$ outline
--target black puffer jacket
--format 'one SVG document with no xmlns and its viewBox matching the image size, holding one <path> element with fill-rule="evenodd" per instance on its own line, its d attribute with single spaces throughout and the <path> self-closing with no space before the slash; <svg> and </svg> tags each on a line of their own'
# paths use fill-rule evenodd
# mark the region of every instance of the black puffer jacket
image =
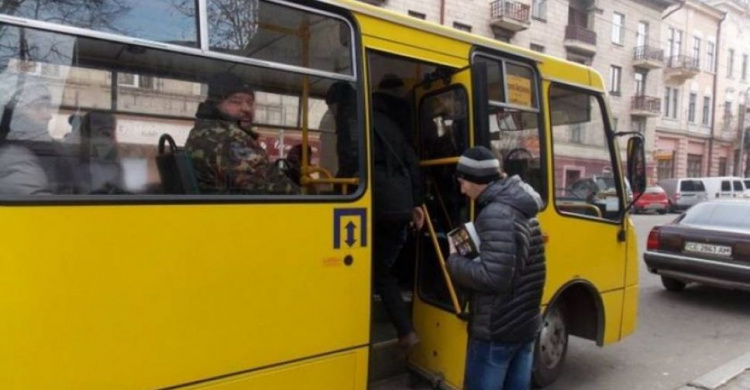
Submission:
<svg viewBox="0 0 750 390">
<path fill-rule="evenodd" d="M 538 331 L 541 323 L 540 306 L 546 274 L 543 240 L 536 216 L 542 206 L 540 195 L 516 176 L 490 184 L 476 201 L 480 210 L 474 224 L 480 239 L 480 259 L 476 262 L 453 253 L 447 262 L 453 281 L 470 292 L 470 335 L 477 339 L 513 343 L 531 341 Z"/>
</svg>

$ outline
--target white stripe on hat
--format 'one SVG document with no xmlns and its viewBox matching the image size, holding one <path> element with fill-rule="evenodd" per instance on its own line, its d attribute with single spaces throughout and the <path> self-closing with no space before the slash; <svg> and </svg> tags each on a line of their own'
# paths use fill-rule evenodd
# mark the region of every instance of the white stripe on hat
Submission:
<svg viewBox="0 0 750 390">
<path fill-rule="evenodd" d="M 494 158 L 486 160 L 476 160 L 469 158 L 465 156 L 461 156 L 459 159 L 458 164 L 466 166 L 470 168 L 477 169 L 500 168 L 500 164 L 498 160 Z"/>
</svg>

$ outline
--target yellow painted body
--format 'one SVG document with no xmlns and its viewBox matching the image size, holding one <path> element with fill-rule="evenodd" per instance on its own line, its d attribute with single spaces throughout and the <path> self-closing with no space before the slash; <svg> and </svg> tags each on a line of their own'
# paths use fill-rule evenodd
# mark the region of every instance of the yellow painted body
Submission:
<svg viewBox="0 0 750 390">
<path fill-rule="evenodd" d="M 370 344 L 371 247 L 356 245 L 350 249 L 332 249 L 334 209 L 363 209 L 371 222 L 369 188 L 357 202 L 315 203 L 189 205 L 0 206 L 0 358 L 0 389 L 149 389 L 169 387 L 232 389 L 366 389 Z M 600 294 L 604 311 L 604 344 L 614 342 L 635 330 L 638 274 L 634 229 L 629 221 L 626 242 L 617 242 L 618 225 L 560 216 L 551 197 L 541 215 L 543 230 L 550 237 L 547 245 L 548 277 L 544 295 L 545 306 L 569 281 L 582 280 L 592 284 Z M 416 21 L 352 1 L 332 1 L 352 10 L 359 24 L 363 47 L 359 54 L 372 49 L 457 68 L 468 67 L 473 46 L 480 45 L 537 59 L 541 77 L 602 90 L 601 77 L 586 68 L 487 39 Z M 423 341 L 410 358 L 412 366 L 443 377 L 446 385 L 459 389 L 463 379 L 466 342 L 466 323 L 454 314 L 426 304 L 415 294 L 414 323 Z M 541 101 L 546 111 L 548 87 L 545 80 Z M 364 222 L 353 218 L 358 230 L 365 227 Z M 352 256 L 353 264 L 345 265 L 344 256 Z"/>
</svg>

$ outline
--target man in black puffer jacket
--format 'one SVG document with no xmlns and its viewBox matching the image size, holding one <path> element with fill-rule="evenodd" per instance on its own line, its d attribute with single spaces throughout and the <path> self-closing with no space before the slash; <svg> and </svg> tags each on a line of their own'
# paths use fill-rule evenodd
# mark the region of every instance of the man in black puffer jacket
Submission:
<svg viewBox="0 0 750 390">
<path fill-rule="evenodd" d="M 448 266 L 451 276 L 457 284 L 470 292 L 469 346 L 467 353 L 465 382 L 467 390 L 506 390 L 529 389 L 533 358 L 533 344 L 541 324 L 540 306 L 546 274 L 543 240 L 536 216 L 542 205 L 541 197 L 517 176 L 501 179 L 500 164 L 491 151 L 483 147 L 474 147 L 465 151 L 458 161 L 457 174 L 462 193 L 475 200 L 478 210 L 474 225 L 479 237 L 480 256 L 476 259 L 469 259 L 457 254 L 452 243 Z"/>
</svg>

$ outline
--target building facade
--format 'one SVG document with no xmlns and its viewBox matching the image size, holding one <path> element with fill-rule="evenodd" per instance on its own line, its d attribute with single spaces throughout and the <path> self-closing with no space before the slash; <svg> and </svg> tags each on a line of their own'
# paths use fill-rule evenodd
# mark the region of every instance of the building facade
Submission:
<svg viewBox="0 0 750 390">
<path fill-rule="evenodd" d="M 714 0 L 709 3 L 726 15 L 721 27 L 720 38 L 721 51 L 719 55 L 719 66 L 717 70 L 717 99 L 716 112 L 721 114 L 716 116 L 714 131 L 713 149 L 711 154 L 710 175 L 736 175 L 744 177 L 749 176 L 747 159 L 743 165 L 738 162 L 740 147 L 743 141 L 741 129 L 748 127 L 745 113 L 750 85 L 750 7 L 748 0 Z"/>
<path fill-rule="evenodd" d="M 662 28 L 662 40 L 666 61 L 666 65 L 663 71 L 664 84 L 662 90 L 662 114 L 656 130 L 654 156 L 656 160 L 656 180 L 674 177 L 699 177 L 709 175 L 712 155 L 723 155 L 726 151 L 711 141 L 718 118 L 716 114 L 717 101 L 715 84 L 720 42 L 719 27 L 724 15 L 721 11 L 705 3 L 695 0 L 688 0 L 677 8 L 666 14 Z"/>
</svg>

